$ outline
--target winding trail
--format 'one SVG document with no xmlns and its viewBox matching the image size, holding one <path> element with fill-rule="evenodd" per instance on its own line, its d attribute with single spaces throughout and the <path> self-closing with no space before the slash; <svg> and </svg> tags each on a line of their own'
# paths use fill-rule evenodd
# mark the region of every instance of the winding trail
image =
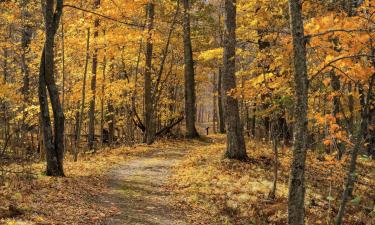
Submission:
<svg viewBox="0 0 375 225">
<path fill-rule="evenodd" d="M 120 167 L 110 172 L 110 181 L 109 185 L 111 190 L 108 196 L 104 196 L 104 203 L 116 206 L 122 213 L 105 221 L 107 225 L 139 224 L 146 225 L 184 225 L 189 223 L 184 221 L 185 216 L 183 212 L 176 210 L 170 200 L 170 193 L 162 187 L 167 182 L 168 178 L 171 174 L 171 168 L 186 154 L 186 149 L 166 148 L 161 149 L 155 149 L 134 159 L 127 161 Z"/>
</svg>

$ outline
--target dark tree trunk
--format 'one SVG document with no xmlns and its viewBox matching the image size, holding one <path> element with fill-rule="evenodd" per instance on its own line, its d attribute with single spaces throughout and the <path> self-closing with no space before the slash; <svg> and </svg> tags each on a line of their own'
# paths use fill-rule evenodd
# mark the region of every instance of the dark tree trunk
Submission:
<svg viewBox="0 0 375 225">
<path fill-rule="evenodd" d="M 100 111 L 100 145 L 103 146 L 104 142 L 104 121 L 105 123 L 104 116 L 104 110 L 105 92 L 106 73 L 107 58 L 106 60 L 106 51 L 104 54 L 103 64 L 102 77 L 101 92 Z"/>
<path fill-rule="evenodd" d="M 216 95 L 217 91 L 216 78 L 217 80 L 216 76 L 217 76 L 214 72 L 213 77 L 213 94 L 214 92 L 213 97 L 213 131 L 216 135 L 217 131 L 218 116 L 217 109 L 217 97 Z"/>
<path fill-rule="evenodd" d="M 225 0 L 224 44 L 223 67 L 224 65 L 222 82 L 223 86 L 222 89 L 224 96 L 224 111 L 227 136 L 227 149 L 225 155 L 228 158 L 243 160 L 248 158 L 245 145 L 243 133 L 243 126 L 241 125 L 239 113 L 238 100 L 226 93 L 236 88 L 235 67 L 235 59 L 236 37 L 235 31 L 236 27 L 236 0 Z"/>
<path fill-rule="evenodd" d="M 47 0 L 45 7 L 45 14 L 46 38 L 41 60 L 40 65 L 38 94 L 41 113 L 41 126 L 43 133 L 43 141 L 46 152 L 47 166 L 46 175 L 51 176 L 64 176 L 63 168 L 64 140 L 63 136 L 64 134 L 64 116 L 60 102 L 58 90 L 54 78 L 54 40 L 61 17 L 62 11 L 63 0 L 58 0 L 56 6 L 55 13 L 54 10 L 54 0 Z M 52 107 L 54 123 L 53 132 L 52 130 L 51 121 L 49 113 L 47 90 L 48 90 L 50 102 Z"/>
<path fill-rule="evenodd" d="M 252 118 L 251 127 L 252 137 L 255 138 L 256 132 L 256 106 L 257 108 L 256 103 L 254 103 L 253 106 Z"/>
<path fill-rule="evenodd" d="M 304 202 L 305 196 L 305 177 L 306 145 L 308 129 L 307 128 L 308 122 L 307 118 L 308 100 L 308 81 L 306 59 L 306 51 L 302 13 L 302 0 L 289 0 L 290 23 L 290 27 L 292 34 L 293 51 L 294 71 L 295 93 L 296 102 L 295 107 L 295 134 L 292 161 L 289 184 L 288 207 L 288 223 L 291 225 L 303 225 L 305 222 L 304 218 L 305 216 Z"/>
<path fill-rule="evenodd" d="M 27 18 L 28 20 L 31 16 L 27 9 L 28 1 L 23 0 L 25 1 L 22 1 L 22 10 L 21 12 L 23 21 L 24 24 L 22 29 L 21 48 L 22 46 L 21 63 L 21 67 L 23 75 L 23 83 L 22 92 L 24 96 L 25 101 L 29 103 L 29 99 L 30 77 L 30 72 L 28 55 L 29 51 L 29 46 L 31 42 L 31 38 L 32 36 L 33 30 L 31 26 L 27 24 Z"/>
<path fill-rule="evenodd" d="M 98 29 L 100 21 L 97 17 L 94 22 L 94 51 L 92 61 L 92 70 L 91 85 L 92 97 L 90 101 L 88 116 L 89 116 L 88 133 L 88 147 L 90 150 L 94 148 L 95 130 L 95 110 L 96 88 L 96 82 L 97 68 L 98 62 L 97 58 L 98 52 L 97 43 L 98 33 Z M 95 8 L 98 8 L 100 5 L 100 0 L 95 0 Z"/>
<path fill-rule="evenodd" d="M 336 75 L 334 71 L 332 71 L 330 72 L 331 78 L 331 84 L 332 90 L 336 93 L 333 99 L 333 105 L 332 114 L 336 119 L 336 124 L 337 124 L 342 127 L 342 122 L 339 116 L 340 110 L 340 97 L 336 95 L 340 90 L 341 86 L 340 81 L 340 79 L 338 75 Z M 336 138 L 336 144 L 338 152 L 338 156 L 337 154 L 338 159 L 341 159 L 343 154 L 345 150 L 345 145 L 338 140 Z"/>
<path fill-rule="evenodd" d="M 373 124 L 372 125 L 369 129 L 368 138 L 368 144 L 367 148 L 368 156 L 373 157 L 371 158 L 375 159 L 375 125 L 374 127 L 375 121 L 375 109 L 373 106 L 369 113 L 369 124 Z M 370 104 L 375 105 L 374 99 L 373 96 L 371 101 L 370 99 Z"/>
<path fill-rule="evenodd" d="M 359 151 L 363 148 L 364 141 L 367 134 L 369 117 L 369 100 L 372 99 L 373 93 L 373 87 L 375 79 L 374 80 L 375 75 L 373 75 L 370 82 L 368 91 L 367 96 L 367 100 L 362 86 L 360 85 L 359 89 L 361 109 L 361 122 L 358 128 L 357 134 L 354 141 L 355 144 L 351 154 L 351 158 L 347 174 L 347 178 L 341 201 L 339 210 L 336 218 L 335 225 L 340 225 L 342 224 L 346 206 L 349 198 L 352 194 L 355 183 L 357 177 L 356 173 L 356 169 L 357 159 Z"/>
<path fill-rule="evenodd" d="M 107 104 L 108 112 L 108 121 L 107 119 L 108 125 L 108 139 L 109 139 L 108 141 L 110 145 L 113 143 L 114 137 L 115 125 L 114 127 L 115 121 L 114 108 L 113 104 L 112 95 L 110 94 Z M 110 77 L 109 82 L 112 83 L 114 79 L 114 73 L 112 69 L 111 68 L 111 73 Z"/>
<path fill-rule="evenodd" d="M 86 94 L 86 83 L 88 67 L 88 63 L 90 55 L 89 49 L 90 45 L 90 28 L 87 28 L 86 50 L 86 54 L 84 70 L 82 85 L 82 90 L 80 110 L 78 119 L 78 123 L 76 127 L 76 137 L 74 145 L 74 161 L 77 161 L 78 157 L 78 153 L 80 141 L 83 118 L 85 104 Z"/>
<path fill-rule="evenodd" d="M 218 94 L 218 104 L 219 122 L 219 132 L 223 134 L 224 132 L 225 134 L 225 120 L 224 116 L 223 101 L 222 84 L 222 77 L 223 79 L 222 73 L 222 69 L 223 68 L 219 67 L 218 88 L 217 86 Z"/>
<path fill-rule="evenodd" d="M 190 9 L 189 0 L 182 0 L 184 8 L 183 29 L 184 54 L 185 72 L 184 70 L 185 82 L 185 109 L 186 131 L 186 136 L 189 138 L 193 138 L 200 137 L 198 133 L 195 126 L 196 118 L 196 105 L 194 69 L 194 63 L 193 58 L 191 38 L 190 25 Z"/>
<path fill-rule="evenodd" d="M 145 129 L 143 142 L 148 144 L 152 144 L 154 140 L 155 136 L 154 114 L 153 109 L 154 109 L 152 99 L 152 92 L 151 88 L 152 82 L 151 76 L 152 62 L 153 42 L 152 37 L 154 18 L 154 4 L 150 2 L 147 5 L 147 31 L 148 29 L 146 48 L 146 56 L 145 54 L 146 60 L 144 78 L 144 106 L 145 104 L 144 119 Z"/>
</svg>

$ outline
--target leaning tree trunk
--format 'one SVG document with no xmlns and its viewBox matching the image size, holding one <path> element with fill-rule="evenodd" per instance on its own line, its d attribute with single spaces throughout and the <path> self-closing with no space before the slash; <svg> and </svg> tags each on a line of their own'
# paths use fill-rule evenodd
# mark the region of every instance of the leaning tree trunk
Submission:
<svg viewBox="0 0 375 225">
<path fill-rule="evenodd" d="M 60 102 L 58 90 L 54 78 L 54 40 L 57 29 L 58 28 L 62 12 L 63 0 L 58 0 L 56 6 L 55 13 L 54 10 L 54 0 L 47 0 L 45 7 L 45 28 L 46 38 L 40 64 L 38 94 L 41 113 L 41 122 L 40 126 L 43 131 L 43 141 L 46 152 L 47 166 L 46 175 L 51 176 L 64 176 L 63 167 L 64 141 L 64 116 Z M 53 113 L 54 124 L 53 131 L 52 129 L 50 116 L 49 112 L 47 90 L 48 91 Z"/>
<path fill-rule="evenodd" d="M 88 134 L 88 147 L 90 150 L 94 148 L 95 130 L 95 110 L 96 88 L 96 82 L 97 68 L 98 62 L 97 58 L 98 52 L 97 44 L 98 32 L 99 22 L 100 22 L 98 18 L 96 18 L 94 22 L 94 51 L 92 61 L 92 70 L 91 85 L 92 97 L 90 101 L 89 110 L 88 117 L 89 115 Z M 100 0 L 95 0 L 95 8 L 98 8 L 100 5 Z"/>
<path fill-rule="evenodd" d="M 194 63 L 193 59 L 191 38 L 190 27 L 190 9 L 189 0 L 183 0 L 184 10 L 183 27 L 184 57 L 184 61 L 185 65 L 184 69 L 185 81 L 185 109 L 186 131 L 186 136 L 189 138 L 193 138 L 200 137 L 198 133 L 195 126 L 196 118 L 196 104 L 194 70 Z"/>
<path fill-rule="evenodd" d="M 235 67 L 235 59 L 236 37 L 235 31 L 236 27 L 236 0 L 225 0 L 225 11 L 224 44 L 223 67 L 222 88 L 224 99 L 224 111 L 227 136 L 227 149 L 225 155 L 226 157 L 235 159 L 244 160 L 248 158 L 245 145 L 243 133 L 243 126 L 241 125 L 239 113 L 238 100 L 234 97 L 227 94 L 230 91 L 236 88 Z"/>
<path fill-rule="evenodd" d="M 355 144 L 351 154 L 351 158 L 347 174 L 347 178 L 340 205 L 336 218 L 335 225 L 342 225 L 346 206 L 354 188 L 357 176 L 356 171 L 357 160 L 358 154 L 363 147 L 364 142 L 367 135 L 368 128 L 369 114 L 369 100 L 372 99 L 372 88 L 374 84 L 375 80 L 374 79 L 375 75 L 373 75 L 370 82 L 367 96 L 367 100 L 364 92 L 362 85 L 359 85 L 360 98 L 361 110 L 361 122 L 355 138 Z"/>
<path fill-rule="evenodd" d="M 154 110 L 152 99 L 152 86 L 151 88 L 152 82 L 151 76 L 152 62 L 152 57 L 153 45 L 152 36 L 154 17 L 154 4 L 150 2 L 147 5 L 147 24 L 148 34 L 146 46 L 146 61 L 144 77 L 144 102 L 145 106 L 144 119 L 145 129 L 143 142 L 149 144 L 150 144 L 154 141 L 155 131 L 153 115 L 154 115 L 153 108 Z"/>
<path fill-rule="evenodd" d="M 306 58 L 306 51 L 302 13 L 302 0 L 289 0 L 290 22 L 290 26 L 292 34 L 294 70 L 295 94 L 296 101 L 295 110 L 295 133 L 292 163 L 291 168 L 289 183 L 288 208 L 288 223 L 292 225 L 300 225 L 304 224 L 305 211 L 304 207 L 305 191 L 305 164 L 306 156 L 307 126 L 308 122 L 307 118 L 308 100 L 308 82 Z"/>
</svg>

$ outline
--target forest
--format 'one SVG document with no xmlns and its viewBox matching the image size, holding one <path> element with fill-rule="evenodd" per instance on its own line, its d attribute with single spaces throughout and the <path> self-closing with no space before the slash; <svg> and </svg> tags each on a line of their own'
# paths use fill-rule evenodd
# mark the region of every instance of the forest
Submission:
<svg viewBox="0 0 375 225">
<path fill-rule="evenodd" d="M 0 224 L 11 225 L 36 224 L 109 224 L 185 225 L 189 224 L 236 225 L 302 225 L 307 224 L 338 225 L 375 225 L 375 1 L 370 0 L 47 0 L 0 0 Z"/>
</svg>

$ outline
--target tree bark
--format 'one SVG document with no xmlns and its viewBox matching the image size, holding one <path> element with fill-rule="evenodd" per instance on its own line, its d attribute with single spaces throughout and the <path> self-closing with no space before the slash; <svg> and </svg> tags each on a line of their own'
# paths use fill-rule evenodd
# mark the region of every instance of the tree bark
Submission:
<svg viewBox="0 0 375 225">
<path fill-rule="evenodd" d="M 87 28 L 86 50 L 86 56 L 84 70 L 82 88 L 81 102 L 80 111 L 78 117 L 78 122 L 76 128 L 76 137 L 74 147 L 74 161 L 77 161 L 80 141 L 81 133 L 83 118 L 85 104 L 86 88 L 86 83 L 88 67 L 88 63 L 90 55 L 89 49 L 90 43 L 90 28 Z"/>
<path fill-rule="evenodd" d="M 54 40 L 60 20 L 62 12 L 63 0 L 57 0 L 56 8 L 54 11 L 54 0 L 46 0 L 45 11 L 45 28 L 46 38 L 40 64 L 38 93 L 41 115 L 41 127 L 43 131 L 43 141 L 46 152 L 47 165 L 46 174 L 48 176 L 64 176 L 63 165 L 64 143 L 64 116 L 60 102 L 58 90 L 54 78 Z M 54 124 L 53 131 L 52 130 L 51 121 L 49 112 L 47 90 L 48 91 L 53 113 Z"/>
<path fill-rule="evenodd" d="M 109 138 L 108 143 L 110 145 L 112 144 L 114 139 L 115 121 L 114 109 L 112 97 L 112 94 L 110 94 L 108 100 L 107 99 L 108 117 L 108 121 L 107 119 L 108 127 L 108 140 Z M 114 78 L 113 64 L 111 64 L 111 72 L 109 80 L 110 84 L 113 82 Z"/>
<path fill-rule="evenodd" d="M 217 109 L 217 97 L 216 92 L 217 94 L 216 76 L 217 76 L 214 72 L 213 77 L 213 108 L 213 131 L 216 135 L 217 131 L 218 116 Z"/>
<path fill-rule="evenodd" d="M 219 67 L 218 88 L 217 86 L 218 94 L 218 105 L 219 123 L 219 132 L 223 134 L 224 132 L 225 134 L 225 120 L 224 116 L 223 101 L 222 84 L 222 69 L 223 68 Z"/>
<path fill-rule="evenodd" d="M 292 34 L 294 70 L 295 94 L 296 101 L 295 110 L 295 136 L 294 141 L 292 162 L 289 183 L 288 206 L 288 223 L 291 225 L 303 225 L 305 222 L 304 218 L 305 216 L 304 202 L 305 196 L 305 168 L 306 154 L 307 128 L 308 122 L 307 118 L 308 100 L 308 82 L 306 58 L 306 51 L 302 13 L 302 0 L 289 0 L 290 23 L 290 27 Z"/>
<path fill-rule="evenodd" d="M 98 49 L 96 45 L 97 43 L 98 33 L 98 29 L 100 21 L 97 17 L 94 22 L 94 51 L 92 61 L 92 68 L 91 87 L 92 97 L 90 101 L 88 116 L 89 116 L 88 133 L 88 146 L 89 150 L 94 149 L 95 133 L 95 110 L 96 88 L 96 82 L 97 68 L 98 62 L 97 57 L 98 53 Z M 95 0 L 94 6 L 95 8 L 99 8 L 100 4 L 100 0 Z"/>
<path fill-rule="evenodd" d="M 186 131 L 186 136 L 189 138 L 195 138 L 200 137 L 198 133 L 195 126 L 196 118 L 196 103 L 194 69 L 194 63 L 193 58 L 191 38 L 190 25 L 190 5 L 189 0 L 182 0 L 184 7 L 183 30 L 184 54 L 184 61 L 185 65 L 184 69 L 185 83 L 185 109 Z"/>
<path fill-rule="evenodd" d="M 28 102 L 29 100 L 30 77 L 30 72 L 28 55 L 29 51 L 29 46 L 31 42 L 31 38 L 32 36 L 33 30 L 31 26 L 27 24 L 27 18 L 28 20 L 31 16 L 27 9 L 28 1 L 23 0 L 22 3 L 22 12 L 21 10 L 22 19 L 26 21 L 22 22 L 26 24 L 24 24 L 22 30 L 21 45 L 22 49 L 21 62 L 22 67 L 21 67 L 23 75 L 23 81 L 22 92 L 24 96 L 25 101 Z"/>
<path fill-rule="evenodd" d="M 222 86 L 224 97 L 224 111 L 227 136 L 227 149 L 225 155 L 228 158 L 243 160 L 248 158 L 245 145 L 243 133 L 243 126 L 241 125 L 239 113 L 238 100 L 227 93 L 236 88 L 235 65 L 236 33 L 235 35 L 236 25 L 236 0 L 225 0 L 224 42 L 223 69 Z"/>
<path fill-rule="evenodd" d="M 332 89 L 335 93 L 335 95 L 333 98 L 333 103 L 332 114 L 336 119 L 336 124 L 338 124 L 341 128 L 343 125 L 341 119 L 339 116 L 340 110 L 340 97 L 336 95 L 340 90 L 341 89 L 341 85 L 339 76 L 334 73 L 336 72 L 332 70 L 330 73 L 331 79 L 331 85 Z M 337 159 L 341 159 L 343 154 L 345 150 L 345 146 L 344 144 L 340 142 L 340 140 L 335 139 L 335 143 L 338 151 Z"/>
<path fill-rule="evenodd" d="M 153 42 L 152 37 L 154 18 L 154 3 L 149 2 L 147 5 L 147 29 L 148 33 L 146 47 L 146 56 L 145 54 L 146 60 L 144 78 L 144 106 L 145 104 L 144 119 L 145 129 L 143 142 L 149 144 L 153 143 L 155 136 L 155 128 L 153 116 L 154 114 L 153 110 L 152 93 L 152 86 L 151 88 L 152 83 L 151 74 L 152 64 Z"/>
<path fill-rule="evenodd" d="M 373 75 L 370 82 L 367 96 L 367 100 L 362 86 L 360 85 L 359 89 L 361 108 L 361 122 L 357 132 L 355 139 L 355 143 L 354 147 L 352 151 L 351 158 L 347 175 L 347 178 L 341 201 L 339 210 L 336 218 L 335 225 L 340 225 L 342 224 L 346 206 L 349 198 L 352 194 L 355 183 L 357 177 L 356 170 L 357 159 L 359 151 L 363 148 L 363 144 L 366 136 L 368 128 L 369 112 L 369 100 L 372 99 L 372 88 L 374 84 L 374 75 Z"/>
<path fill-rule="evenodd" d="M 106 66 L 107 62 L 106 57 L 106 51 L 104 54 L 103 65 L 102 76 L 101 93 L 100 118 L 100 145 L 103 146 L 104 140 L 104 131 L 103 133 L 104 125 L 104 111 L 105 89 L 106 71 Z"/>
</svg>

